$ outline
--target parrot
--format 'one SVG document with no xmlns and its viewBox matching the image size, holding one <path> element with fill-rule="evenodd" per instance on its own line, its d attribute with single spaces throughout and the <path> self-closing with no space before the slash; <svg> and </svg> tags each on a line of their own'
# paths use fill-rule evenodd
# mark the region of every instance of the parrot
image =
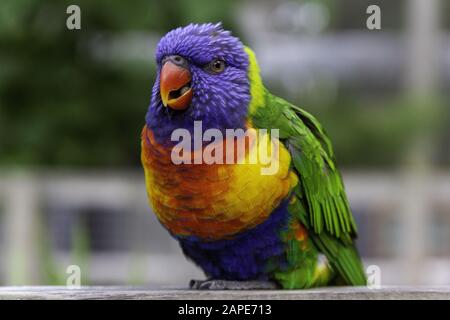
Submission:
<svg viewBox="0 0 450 320">
<path fill-rule="evenodd" d="M 156 47 L 156 76 L 141 135 L 141 158 L 149 203 L 159 222 L 179 244 L 185 257 L 196 265 L 204 272 L 206 280 L 192 280 L 189 285 L 194 289 L 276 288 L 283 289 L 301 289 L 338 285 L 359 286 L 366 285 L 366 276 L 361 258 L 356 247 L 357 227 L 348 202 L 342 177 L 338 169 L 330 139 L 319 121 L 305 110 L 271 93 L 263 83 L 255 52 L 219 23 L 190 24 L 171 30 L 161 38 Z M 213 143 L 226 153 L 232 149 L 230 142 L 244 139 L 248 148 L 235 156 L 245 160 L 260 149 L 267 148 L 279 165 L 275 173 L 263 175 L 260 169 L 268 165 L 259 160 L 250 163 L 234 161 L 224 163 L 188 162 L 177 163 L 175 147 L 180 143 L 173 135 L 179 129 L 191 134 L 187 139 L 192 148 L 183 149 L 183 159 L 193 160 Z M 201 122 L 201 135 L 213 129 L 225 134 L 199 143 L 195 141 L 196 122 Z M 226 134 L 229 129 L 254 132 L 229 138 Z M 267 142 L 256 141 L 256 134 L 264 131 L 268 138 Z"/>
</svg>

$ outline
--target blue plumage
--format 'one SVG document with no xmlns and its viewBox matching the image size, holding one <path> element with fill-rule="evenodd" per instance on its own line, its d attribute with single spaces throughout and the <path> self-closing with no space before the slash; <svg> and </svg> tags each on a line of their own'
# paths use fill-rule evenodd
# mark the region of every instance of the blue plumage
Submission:
<svg viewBox="0 0 450 320">
<path fill-rule="evenodd" d="M 176 237 L 180 242 L 182 248 L 185 255 L 191 259 L 204 270 L 208 277 L 215 279 L 234 280 L 269 280 L 267 270 L 272 265 L 277 265 L 278 270 L 287 264 L 284 245 L 279 234 L 288 227 L 288 219 L 287 200 L 279 205 L 273 212 L 265 222 L 254 228 L 243 233 L 237 235 L 232 239 L 206 242 L 201 239 L 193 237 Z"/>
<path fill-rule="evenodd" d="M 213 128 L 220 130 L 224 135 L 226 129 L 246 129 L 247 107 L 251 98 L 249 80 L 247 76 L 248 63 L 248 57 L 244 50 L 244 46 L 238 38 L 231 36 L 230 32 L 223 30 L 221 24 L 205 24 L 203 25 L 191 25 L 173 30 L 161 39 L 156 50 L 156 59 L 158 66 L 156 78 L 152 91 L 152 99 L 146 117 L 146 125 L 155 135 L 155 139 L 160 143 L 165 144 L 170 142 L 170 136 L 175 129 L 182 128 L 187 129 L 193 137 L 194 121 L 202 121 L 203 131 Z M 171 55 L 180 55 L 189 60 L 189 70 L 192 76 L 191 86 L 193 90 L 193 97 L 188 109 L 175 112 L 163 106 L 160 93 L 160 82 L 161 62 L 162 58 Z M 213 75 L 204 71 L 205 64 L 218 57 L 223 59 L 228 66 L 223 73 Z"/>
</svg>

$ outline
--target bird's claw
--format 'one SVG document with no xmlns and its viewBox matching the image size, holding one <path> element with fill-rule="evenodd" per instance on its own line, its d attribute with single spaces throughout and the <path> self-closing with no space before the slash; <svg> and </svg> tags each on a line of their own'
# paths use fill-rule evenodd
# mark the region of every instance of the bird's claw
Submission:
<svg viewBox="0 0 450 320">
<path fill-rule="evenodd" d="M 190 289 L 197 290 L 271 290 L 279 288 L 275 282 L 267 281 L 239 281 L 217 280 L 191 280 L 189 284 Z"/>
</svg>

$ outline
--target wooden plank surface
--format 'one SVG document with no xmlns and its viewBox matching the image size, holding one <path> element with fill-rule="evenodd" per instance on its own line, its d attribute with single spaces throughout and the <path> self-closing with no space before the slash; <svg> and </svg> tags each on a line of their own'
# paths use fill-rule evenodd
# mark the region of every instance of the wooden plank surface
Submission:
<svg viewBox="0 0 450 320">
<path fill-rule="evenodd" d="M 0 287 L 0 299 L 166 299 L 181 299 L 185 300 L 196 299 L 268 299 L 272 300 L 279 299 L 299 299 L 297 300 L 314 299 L 443 299 L 450 300 L 450 287 L 386 287 L 378 289 L 369 289 L 365 287 L 341 287 L 325 288 L 305 290 L 262 290 L 254 291 L 240 290 L 236 291 L 200 290 L 191 290 L 172 288 L 134 287 L 128 287 L 124 286 L 120 287 L 84 287 L 77 289 L 69 289 L 65 287 L 36 287 Z"/>
</svg>

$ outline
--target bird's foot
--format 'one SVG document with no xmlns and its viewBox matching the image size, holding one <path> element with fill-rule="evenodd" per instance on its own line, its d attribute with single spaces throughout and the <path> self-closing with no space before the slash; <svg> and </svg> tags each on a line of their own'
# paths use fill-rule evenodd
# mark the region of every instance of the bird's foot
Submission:
<svg viewBox="0 0 450 320">
<path fill-rule="evenodd" d="M 266 290 L 279 289 L 278 285 L 274 282 L 268 281 L 239 281 L 217 280 L 191 280 L 189 284 L 190 289 L 199 290 Z"/>
</svg>

